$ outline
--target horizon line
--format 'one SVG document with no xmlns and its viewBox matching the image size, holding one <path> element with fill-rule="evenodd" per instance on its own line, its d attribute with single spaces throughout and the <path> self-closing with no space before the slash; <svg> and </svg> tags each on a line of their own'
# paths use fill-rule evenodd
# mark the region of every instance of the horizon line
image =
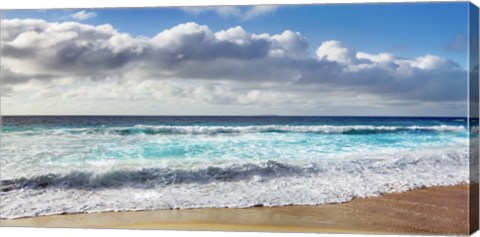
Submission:
<svg viewBox="0 0 480 237">
<path fill-rule="evenodd" d="M 462 116 L 432 116 L 410 115 L 268 115 L 270 114 L 262 115 L 123 115 L 119 114 L 107 115 L 98 115 L 92 114 L 90 115 L 0 115 L 0 117 L 392 117 L 403 118 L 401 117 L 410 118 L 468 118 L 468 115 Z"/>
</svg>

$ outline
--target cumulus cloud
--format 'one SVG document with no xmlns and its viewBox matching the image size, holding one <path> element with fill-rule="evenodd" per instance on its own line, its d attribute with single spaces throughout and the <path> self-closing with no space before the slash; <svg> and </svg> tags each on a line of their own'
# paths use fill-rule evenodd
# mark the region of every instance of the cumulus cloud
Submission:
<svg viewBox="0 0 480 237">
<path fill-rule="evenodd" d="M 183 7 L 182 9 L 187 12 L 193 14 L 200 14 L 204 12 L 215 12 L 221 16 L 225 18 L 234 17 L 243 20 L 249 20 L 258 17 L 274 13 L 278 8 L 278 6 L 268 5 L 261 5 L 259 6 L 254 6 L 248 7 L 246 6 L 242 7 L 238 6 L 229 6 L 207 7 Z"/>
<path fill-rule="evenodd" d="M 318 60 L 336 63 L 341 68 L 336 75 L 336 84 L 351 87 L 364 87 L 363 90 L 371 93 L 398 98 L 405 100 L 434 101 L 457 101 L 465 99 L 467 86 L 466 71 L 453 61 L 428 54 L 414 58 L 400 58 L 388 53 L 372 54 L 363 52 L 359 52 L 347 48 L 337 41 L 325 41 L 316 51 Z"/>
<path fill-rule="evenodd" d="M 318 48 L 316 51 L 317 56 L 319 60 L 325 60 L 333 62 L 343 63 L 345 64 L 352 63 L 352 61 L 350 60 L 356 59 L 353 52 L 349 49 L 345 47 L 341 44 L 341 42 L 333 40 L 323 42 Z"/>
<path fill-rule="evenodd" d="M 135 37 L 119 31 L 109 24 L 96 26 L 74 22 L 51 22 L 29 19 L 25 20 L 14 19 L 3 21 L 1 30 L 2 70 L 2 79 L 5 91 L 1 96 L 10 96 L 23 92 L 19 85 L 27 85 L 33 81 L 47 85 L 42 89 L 50 92 L 35 93 L 36 98 L 48 98 L 58 95 L 65 99 L 80 98 L 111 100 L 148 100 L 181 99 L 187 101 L 221 105 L 234 104 L 247 106 L 262 105 L 285 107 L 291 103 L 301 104 L 307 108 L 323 107 L 325 101 L 349 98 L 360 103 L 358 97 L 367 98 L 370 104 L 384 104 L 388 101 L 395 104 L 459 102 L 465 100 L 467 87 L 466 71 L 453 61 L 429 54 L 411 58 L 404 58 L 388 53 L 374 54 L 355 50 L 335 40 L 326 41 L 320 44 L 312 56 L 308 41 L 301 33 L 288 30 L 275 34 L 254 34 L 239 26 L 213 32 L 208 26 L 190 22 L 181 24 L 161 31 L 153 37 Z M 67 78 L 68 84 L 58 84 Z"/>
<path fill-rule="evenodd" d="M 93 26 L 74 22 L 52 23 L 41 21 L 19 20 L 5 20 L 2 29 L 2 54 L 5 59 L 3 64 L 10 68 L 17 68 L 21 65 L 28 65 L 31 70 L 41 74 L 47 73 L 62 76 L 74 75 L 99 78 L 114 74 L 121 74 L 128 71 L 132 68 L 143 69 L 152 73 L 150 76 L 160 77 L 177 76 L 192 77 L 196 76 L 205 77 L 210 76 L 195 73 L 184 67 L 191 63 L 193 68 L 199 63 L 205 65 L 205 61 L 212 61 L 212 72 L 220 70 L 216 63 L 230 67 L 235 66 L 249 60 L 263 60 L 269 58 L 305 57 L 307 53 L 307 44 L 304 38 L 298 33 L 286 31 L 279 35 L 257 34 L 248 33 L 240 26 L 217 32 L 213 32 L 206 26 L 191 22 L 178 25 L 170 29 L 163 30 L 152 38 L 140 37 L 133 37 L 128 34 L 119 32 L 110 25 Z M 219 77 L 227 76 L 220 73 Z"/>
<path fill-rule="evenodd" d="M 97 16 L 98 15 L 94 12 L 88 12 L 83 10 L 69 15 L 71 18 L 76 20 L 81 21 L 93 18 Z"/>
</svg>

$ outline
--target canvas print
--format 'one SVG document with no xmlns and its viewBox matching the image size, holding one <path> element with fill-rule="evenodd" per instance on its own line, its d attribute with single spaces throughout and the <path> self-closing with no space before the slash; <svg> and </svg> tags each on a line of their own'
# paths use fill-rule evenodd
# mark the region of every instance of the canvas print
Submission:
<svg viewBox="0 0 480 237">
<path fill-rule="evenodd" d="M 3 226 L 165 229 L 191 230 L 412 234 L 471 234 L 478 228 L 478 7 L 468 2 L 428 3 L 400 3 L 218 6 L 129 8 L 1 10 L 1 144 L 0 221 Z"/>
</svg>

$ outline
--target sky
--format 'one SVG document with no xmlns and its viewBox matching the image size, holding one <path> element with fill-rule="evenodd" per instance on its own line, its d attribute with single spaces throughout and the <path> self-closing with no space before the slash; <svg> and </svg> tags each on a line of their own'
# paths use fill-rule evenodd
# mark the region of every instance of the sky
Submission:
<svg viewBox="0 0 480 237">
<path fill-rule="evenodd" d="M 210 7 L 36 10 L 10 10 L 2 12 L 1 33 L 1 70 L 2 74 L 1 113 L 15 115 L 320 115 L 403 116 L 465 116 L 467 111 L 467 39 L 468 3 L 447 3 L 290 5 L 276 6 L 267 5 L 240 7 L 236 6 Z"/>
</svg>

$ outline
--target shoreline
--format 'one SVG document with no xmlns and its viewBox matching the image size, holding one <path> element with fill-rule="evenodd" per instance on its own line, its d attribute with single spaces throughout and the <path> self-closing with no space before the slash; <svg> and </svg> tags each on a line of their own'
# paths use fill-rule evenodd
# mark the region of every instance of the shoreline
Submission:
<svg viewBox="0 0 480 237">
<path fill-rule="evenodd" d="M 310 206 L 290 206 L 268 207 L 187 209 L 113 212 L 68 214 L 10 219 L 0 219 L 0 226 L 21 227 L 95 228 L 140 229 L 189 230 L 284 232 L 344 233 L 409 234 L 469 234 L 468 209 L 469 184 L 450 186 L 422 188 L 400 193 L 390 193 L 377 197 L 357 198 L 345 203 Z"/>
</svg>

